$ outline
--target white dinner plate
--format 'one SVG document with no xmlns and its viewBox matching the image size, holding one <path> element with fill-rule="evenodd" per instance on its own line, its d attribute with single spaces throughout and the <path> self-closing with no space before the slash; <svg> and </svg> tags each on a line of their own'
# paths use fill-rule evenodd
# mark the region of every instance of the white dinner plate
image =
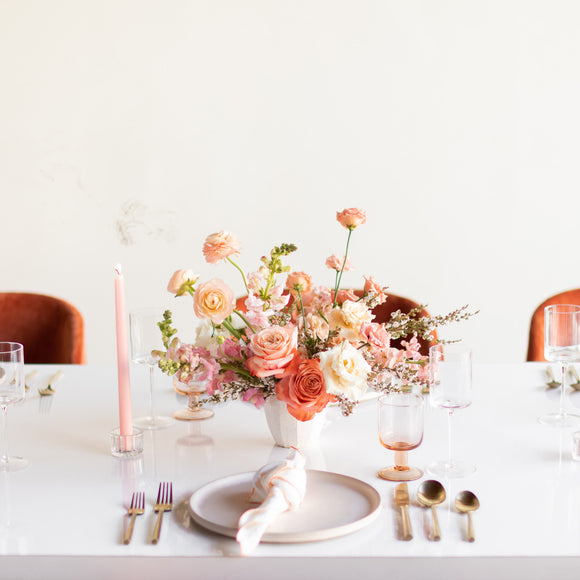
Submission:
<svg viewBox="0 0 580 580">
<path fill-rule="evenodd" d="M 285 512 L 279 516 L 262 538 L 262 542 L 279 543 L 291 543 L 306 542 L 330 539 L 352 533 L 371 523 L 378 516 L 381 505 L 381 497 L 374 487 L 358 479 L 339 474 L 313 470 L 307 470 L 307 489 L 304 500 L 297 510 Z M 192 494 L 189 506 L 193 519 L 200 525 L 211 531 L 230 537 L 235 537 L 238 529 L 238 520 L 243 512 L 258 505 L 247 500 L 252 487 L 254 472 L 230 476 L 207 484 Z"/>
</svg>

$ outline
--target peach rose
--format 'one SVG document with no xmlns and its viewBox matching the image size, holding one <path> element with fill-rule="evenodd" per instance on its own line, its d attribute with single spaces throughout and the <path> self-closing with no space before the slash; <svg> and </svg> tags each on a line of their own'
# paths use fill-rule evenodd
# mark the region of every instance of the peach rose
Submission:
<svg viewBox="0 0 580 580">
<path fill-rule="evenodd" d="M 288 370 L 288 372 L 276 386 L 276 395 L 279 400 L 287 403 L 287 409 L 290 414 L 300 421 L 307 421 L 313 418 L 315 414 L 322 410 L 335 398 L 326 391 L 324 375 L 321 370 L 319 361 L 315 359 L 297 359 Z"/>
<path fill-rule="evenodd" d="M 279 378 L 284 374 L 285 369 L 292 361 L 297 351 L 297 328 L 290 324 L 286 326 L 272 326 L 263 330 L 252 336 L 249 346 L 254 355 L 247 359 L 246 363 L 252 375 L 262 378 L 262 377 L 273 376 Z"/>
<path fill-rule="evenodd" d="M 308 293 L 312 288 L 312 282 L 311 277 L 307 274 L 303 272 L 293 272 L 288 275 L 286 282 L 286 287 L 292 295 L 296 295 L 296 291 L 295 287 L 297 286 L 302 294 Z"/>
<path fill-rule="evenodd" d="M 217 233 L 211 234 L 206 238 L 203 248 L 203 253 L 207 262 L 212 263 L 216 263 L 230 256 L 239 254 L 241 247 L 240 242 L 230 233 L 224 230 Z"/>
<path fill-rule="evenodd" d="M 364 211 L 357 208 L 350 208 L 337 213 L 337 219 L 341 225 L 350 230 L 354 229 L 358 226 L 364 224 L 366 221 L 366 214 Z"/>
<path fill-rule="evenodd" d="M 212 279 L 198 286 L 193 296 L 194 312 L 198 318 L 211 320 L 215 324 L 221 324 L 228 316 L 232 314 L 234 307 L 234 293 L 221 279 Z"/>
<path fill-rule="evenodd" d="M 195 275 L 191 270 L 181 269 L 174 272 L 168 284 L 167 289 L 170 293 L 180 296 L 187 292 L 188 286 L 192 286 L 196 282 L 199 277 Z"/>
<path fill-rule="evenodd" d="M 333 255 L 326 259 L 325 265 L 329 268 L 341 272 L 344 263 L 344 271 L 353 271 L 354 269 L 351 262 L 350 258 L 346 258 L 346 264 L 345 261 L 345 257 L 340 258 L 337 254 L 333 254 Z"/>
</svg>

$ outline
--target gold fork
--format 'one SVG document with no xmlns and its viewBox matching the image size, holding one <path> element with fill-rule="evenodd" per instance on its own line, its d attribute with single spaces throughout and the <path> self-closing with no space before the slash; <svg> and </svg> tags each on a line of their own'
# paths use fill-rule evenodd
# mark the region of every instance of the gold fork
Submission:
<svg viewBox="0 0 580 580">
<path fill-rule="evenodd" d="M 166 511 L 171 511 L 173 506 L 173 496 L 172 483 L 160 483 L 158 493 L 156 504 L 154 508 L 154 512 L 159 512 L 153 533 L 152 542 L 154 544 L 158 543 L 159 538 L 163 513 Z"/>
<path fill-rule="evenodd" d="M 127 513 L 131 516 L 130 521 L 125 533 L 124 540 L 124 544 L 129 544 L 132 536 L 135 521 L 135 517 L 144 513 L 145 503 L 145 497 L 144 492 L 137 492 L 133 493 L 130 507 Z"/>
</svg>

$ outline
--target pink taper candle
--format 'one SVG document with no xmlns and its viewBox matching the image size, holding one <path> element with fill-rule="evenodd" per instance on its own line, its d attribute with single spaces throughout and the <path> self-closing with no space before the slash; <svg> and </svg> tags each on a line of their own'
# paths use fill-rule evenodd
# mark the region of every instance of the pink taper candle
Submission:
<svg viewBox="0 0 580 580">
<path fill-rule="evenodd" d="M 130 383 L 128 340 L 125 303 L 124 278 L 122 274 L 121 265 L 117 264 L 114 269 L 115 273 L 115 292 L 116 326 L 117 352 L 119 406 L 120 436 L 133 435 Z"/>
</svg>

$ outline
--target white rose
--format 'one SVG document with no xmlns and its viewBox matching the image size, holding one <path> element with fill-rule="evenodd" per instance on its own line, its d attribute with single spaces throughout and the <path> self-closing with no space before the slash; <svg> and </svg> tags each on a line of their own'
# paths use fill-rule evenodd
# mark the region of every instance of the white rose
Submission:
<svg viewBox="0 0 580 580">
<path fill-rule="evenodd" d="M 341 395 L 353 401 L 358 401 L 363 395 L 367 388 L 367 377 L 371 368 L 361 353 L 348 342 L 345 342 L 328 351 L 320 353 L 320 366 L 325 378 L 327 392 L 334 395 Z"/>
<path fill-rule="evenodd" d="M 217 334 L 214 327 L 209 319 L 200 320 L 195 330 L 195 337 L 194 341 L 196 346 L 206 348 L 214 357 L 218 355 L 219 347 L 217 340 Z"/>
<path fill-rule="evenodd" d="M 330 314 L 329 318 L 330 328 L 334 330 L 338 329 L 345 338 L 349 340 L 356 340 L 361 338 L 360 328 L 365 323 L 371 322 L 374 316 L 368 307 L 362 302 L 355 302 L 350 300 L 346 300 L 341 307 L 334 308 Z"/>
</svg>

